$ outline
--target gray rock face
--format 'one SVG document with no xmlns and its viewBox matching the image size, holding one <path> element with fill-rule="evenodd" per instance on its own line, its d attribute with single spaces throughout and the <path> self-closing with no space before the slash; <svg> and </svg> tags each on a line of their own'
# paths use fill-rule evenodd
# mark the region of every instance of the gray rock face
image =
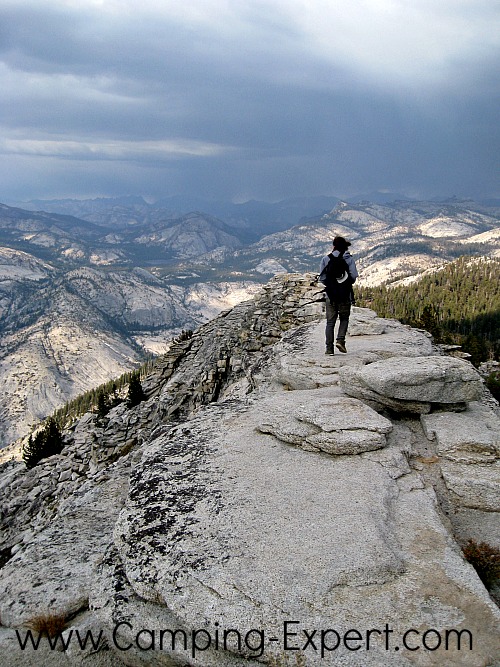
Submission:
<svg viewBox="0 0 500 667">
<path fill-rule="evenodd" d="M 230 405 L 206 408 L 200 416 L 182 425 L 156 441 L 135 472 L 126 508 L 116 526 L 115 542 L 128 579 L 136 595 L 152 603 L 161 599 L 183 628 L 191 630 L 199 626 L 213 628 L 216 621 L 224 628 L 264 628 L 277 633 L 282 619 L 301 618 L 305 623 L 330 613 L 336 587 L 382 584 L 393 581 L 404 568 L 395 532 L 392 503 L 397 484 L 378 463 L 350 458 L 334 459 L 288 447 L 255 430 L 262 411 L 278 407 L 275 397 L 238 412 Z M 212 665 L 202 656 L 192 664 Z M 130 609 L 122 609 L 126 615 L 136 605 L 132 600 Z M 313 600 L 315 609 L 312 613 L 308 606 Z M 148 615 L 139 622 L 150 623 Z"/>
<path fill-rule="evenodd" d="M 388 331 L 390 327 L 390 321 L 386 319 L 378 317 L 374 311 L 364 308 L 352 307 L 349 329 L 349 335 L 352 336 L 380 335 Z"/>
<path fill-rule="evenodd" d="M 434 355 L 427 335 L 389 321 L 385 333 L 367 333 L 347 338 L 348 354 L 324 357 L 324 321 L 318 323 L 320 293 L 312 277 L 286 276 L 273 280 L 255 301 L 240 305 L 206 325 L 158 359 L 143 384 L 149 399 L 132 409 L 118 405 L 101 422 L 88 414 L 67 434 L 64 451 L 27 472 L 21 462 L 5 462 L 0 469 L 1 536 L 0 549 L 0 611 L 3 624 L 14 628 L 47 607 L 67 615 L 77 613 L 72 628 L 101 630 L 111 650 L 82 652 L 74 646 L 54 658 L 53 665 L 156 667 L 257 667 L 284 653 L 285 643 L 301 648 L 308 667 L 443 667 L 485 667 L 500 650 L 500 611 L 469 564 L 464 561 L 459 545 L 473 535 L 500 545 L 496 412 L 482 403 L 469 403 L 466 411 L 389 419 L 370 407 L 383 402 L 346 395 L 345 378 L 370 377 L 370 395 L 383 396 L 380 387 L 398 405 L 413 402 L 430 406 L 446 392 L 466 402 L 477 379 L 466 364 Z M 409 628 L 440 633 L 453 629 L 473 636 L 473 649 L 405 650 L 401 639 Z M 48 652 L 21 655 L 8 632 L 0 632 L 1 663 L 18 667 L 51 664 Z M 361 636 L 357 652 L 341 641 L 337 649 L 314 649 L 303 633 L 316 631 L 313 642 L 319 648 L 322 634 L 328 645 L 355 627 Z M 394 369 L 402 368 L 412 399 L 400 398 L 404 385 Z M 372 314 L 353 313 L 353 322 L 372 321 Z M 366 632 L 374 630 L 369 652 L 366 648 Z"/>
<path fill-rule="evenodd" d="M 432 344 L 428 336 L 421 332 L 391 320 L 380 320 L 372 310 L 355 307 L 351 314 L 349 328 L 348 355 L 325 356 L 318 358 L 318 350 L 325 349 L 324 325 L 311 330 L 303 325 L 282 336 L 281 340 L 273 347 L 273 357 L 266 366 L 267 378 L 273 380 L 289 389 L 299 390 L 338 385 L 340 368 L 345 368 L 345 373 L 349 378 L 349 368 L 362 366 L 393 357 L 419 357 L 433 354 Z"/>
<path fill-rule="evenodd" d="M 459 507 L 492 512 L 500 512 L 500 417 L 490 408 L 479 403 L 470 403 L 466 411 L 459 414 L 450 413 L 426 415 L 422 416 L 421 420 L 425 434 L 431 440 L 436 440 L 436 453 L 442 457 L 441 470 L 445 484 L 455 502 Z"/>
<path fill-rule="evenodd" d="M 446 485 L 457 503 L 461 506 L 491 512 L 500 512 L 500 459 L 489 465 L 471 465 L 448 462 L 443 462 L 441 466 L 442 474 Z"/>
<path fill-rule="evenodd" d="M 461 413 L 439 413 L 421 416 L 421 422 L 426 436 L 431 440 L 435 439 L 437 444 L 436 453 L 446 458 L 459 463 L 492 463 L 500 456 L 500 419 L 492 409 L 475 402 L 468 404 L 467 410 Z"/>
<path fill-rule="evenodd" d="M 283 637 L 284 622 L 300 619 L 300 628 L 321 628 L 335 618 L 335 628 L 382 627 L 389 618 L 399 636 L 409 627 L 431 627 L 439 618 L 438 627 L 467 627 L 493 647 L 486 635 L 499 623 L 500 615 L 461 556 L 437 513 L 434 493 L 407 467 L 402 444 L 393 444 L 392 459 L 379 459 L 379 452 L 337 457 L 291 447 L 274 437 L 260 432 L 263 414 L 273 414 L 292 402 L 291 414 L 311 418 L 320 390 L 264 396 L 248 405 L 232 402 L 209 406 L 153 442 L 134 471 L 127 503 L 115 527 L 115 543 L 100 566 L 90 604 L 103 623 L 131 621 L 132 628 L 123 625 L 123 643 L 131 641 L 140 627 L 168 627 L 182 630 L 189 637 L 200 628 L 212 636 L 216 629 L 239 628 L 243 636 L 251 628 L 262 628 L 267 637 Z M 239 665 L 243 658 L 256 665 L 258 656 L 247 647 L 230 643 L 222 649 L 190 654 L 190 666 Z M 315 652 L 307 652 L 308 665 L 336 665 L 340 656 L 344 665 L 414 665 L 410 654 L 401 661 L 387 663 L 387 654 L 381 646 L 363 654 L 363 663 L 346 652 L 329 654 L 323 659 Z M 182 652 L 169 646 L 154 653 L 154 665 L 182 664 Z M 326 401 L 313 419 L 324 428 L 344 426 L 349 422 L 340 416 L 337 422 L 323 411 Z M 455 655 L 457 665 L 482 664 L 480 654 Z M 139 652 L 132 649 L 126 658 L 134 665 L 142 664 Z M 309 392 L 312 400 L 302 413 L 300 407 Z M 274 651 L 273 643 L 263 647 L 266 658 Z"/>
<path fill-rule="evenodd" d="M 469 363 L 454 358 L 433 356 L 420 358 L 394 358 L 381 361 L 354 370 L 342 369 L 339 374 L 341 387 L 347 395 L 370 400 L 393 409 L 426 414 L 432 404 L 463 404 L 480 399 L 484 391 L 481 377 Z"/>
<path fill-rule="evenodd" d="M 339 396 L 328 397 L 327 392 L 309 391 L 304 396 L 304 392 L 294 392 L 283 401 L 284 405 L 275 409 L 259 423 L 258 428 L 262 433 L 271 433 L 284 442 L 297 445 L 303 449 L 311 451 L 321 451 L 336 455 L 351 455 L 382 448 L 387 445 L 386 436 L 393 428 L 392 423 L 358 400 Z"/>
<path fill-rule="evenodd" d="M 87 606 L 90 586 L 96 564 L 107 546 L 120 508 L 127 492 L 127 479 L 116 471 L 113 478 L 101 485 L 87 484 L 78 495 L 62 503 L 58 515 L 45 530 L 29 537 L 18 552 L 7 563 L 2 569 L 1 598 L 1 618 L 4 625 L 19 626 L 37 614 L 50 613 L 62 613 L 68 616 Z"/>
</svg>

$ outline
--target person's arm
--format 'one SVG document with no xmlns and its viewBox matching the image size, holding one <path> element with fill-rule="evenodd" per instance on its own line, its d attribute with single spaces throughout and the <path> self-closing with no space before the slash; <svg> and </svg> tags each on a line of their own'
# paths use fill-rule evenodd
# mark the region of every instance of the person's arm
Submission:
<svg viewBox="0 0 500 667">
<path fill-rule="evenodd" d="M 320 269 L 319 280 L 321 283 L 325 284 L 325 278 L 326 278 L 325 274 L 325 270 L 330 258 L 328 257 L 330 256 L 324 256 L 322 260 L 320 265 Z"/>
<path fill-rule="evenodd" d="M 348 266 L 349 272 L 353 284 L 356 280 L 359 275 L 357 269 L 355 262 L 352 256 L 349 255 L 347 256 L 344 255 L 344 258 Z"/>
</svg>

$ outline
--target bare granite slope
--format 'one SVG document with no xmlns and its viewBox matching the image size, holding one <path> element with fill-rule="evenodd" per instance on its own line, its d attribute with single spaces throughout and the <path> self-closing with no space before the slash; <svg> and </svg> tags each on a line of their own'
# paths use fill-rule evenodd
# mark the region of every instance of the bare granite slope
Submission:
<svg viewBox="0 0 500 667">
<path fill-rule="evenodd" d="M 169 286 L 146 271 L 137 268 L 126 271 L 106 271 L 85 267 L 59 274 L 50 266 L 25 253 L 0 248 L 0 375 L 3 381 L 3 390 L 0 396 L 0 448 L 27 434 L 31 425 L 44 418 L 73 398 L 138 366 L 149 351 L 160 353 L 167 349 L 172 338 L 184 328 L 192 329 L 245 296 L 258 290 L 258 286 L 238 283 L 201 284 L 189 287 Z"/>
<path fill-rule="evenodd" d="M 67 433 L 64 451 L 29 471 L 15 457 L 0 468 L 2 578 L 0 586 L 0 666 L 27 667 L 31 665 L 151 665 L 204 667 L 272 664 L 272 656 L 301 656 L 307 665 L 338 665 L 349 667 L 498 666 L 500 611 L 459 548 L 470 536 L 500 547 L 499 496 L 500 417 L 470 364 L 441 354 L 426 335 L 364 309 L 354 309 L 347 355 L 324 356 L 321 292 L 312 276 L 289 275 L 276 278 L 252 301 L 242 303 L 209 322 L 159 360 L 144 384 L 148 399 L 135 408 L 117 407 L 101 421 L 87 414 Z M 46 641 L 39 652 L 20 649 L 15 632 L 40 611 L 59 612 L 71 618 L 67 650 L 51 652 Z M 101 639 L 98 650 L 82 649 L 70 636 L 90 630 Z"/>
</svg>

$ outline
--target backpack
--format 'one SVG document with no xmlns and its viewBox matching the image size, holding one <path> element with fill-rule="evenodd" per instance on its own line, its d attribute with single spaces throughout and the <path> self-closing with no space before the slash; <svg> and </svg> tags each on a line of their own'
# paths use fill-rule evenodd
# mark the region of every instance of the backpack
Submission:
<svg viewBox="0 0 500 667">
<path fill-rule="evenodd" d="M 328 255 L 329 261 L 325 268 L 325 289 L 331 303 L 336 303 L 353 302 L 354 298 L 352 290 L 352 280 L 350 277 L 348 266 L 342 255 L 335 256 L 331 253 Z"/>
<path fill-rule="evenodd" d="M 325 282 L 327 287 L 333 287 L 346 281 L 349 277 L 349 270 L 346 262 L 342 255 L 336 256 L 331 253 L 328 255 L 329 261 L 325 269 Z"/>
</svg>

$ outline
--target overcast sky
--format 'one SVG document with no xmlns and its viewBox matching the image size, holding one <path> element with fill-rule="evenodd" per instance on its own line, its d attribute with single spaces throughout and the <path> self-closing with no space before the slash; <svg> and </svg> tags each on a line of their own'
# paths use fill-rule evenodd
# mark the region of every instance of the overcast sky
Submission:
<svg viewBox="0 0 500 667">
<path fill-rule="evenodd" d="M 242 201 L 253 198 L 271 201 L 299 195 L 329 194 L 342 196 L 385 189 L 413 196 L 498 196 L 500 2 L 489 0 L 0 0 L 0 201 L 42 198 L 140 194 L 153 198 L 184 193 Z"/>
</svg>

